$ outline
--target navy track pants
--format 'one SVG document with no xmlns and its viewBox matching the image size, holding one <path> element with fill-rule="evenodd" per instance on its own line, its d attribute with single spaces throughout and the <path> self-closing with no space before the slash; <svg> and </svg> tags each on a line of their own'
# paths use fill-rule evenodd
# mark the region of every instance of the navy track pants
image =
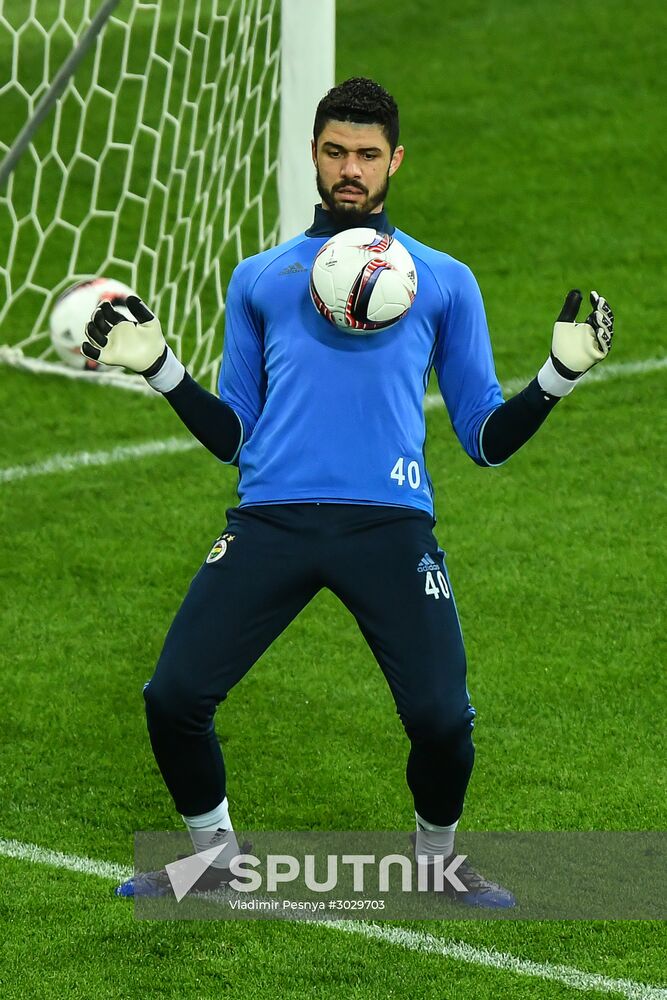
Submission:
<svg viewBox="0 0 667 1000">
<path fill-rule="evenodd" d="M 434 519 L 425 512 L 401 507 L 313 502 L 249 506 L 227 510 L 227 527 L 194 579 L 168 633 L 154 675 L 144 690 L 149 733 L 156 760 L 178 811 L 188 816 L 206 813 L 219 804 L 226 794 L 225 767 L 213 723 L 217 707 L 268 647 L 322 587 L 331 590 L 353 614 L 388 683 L 410 744 L 406 777 L 418 813 L 433 824 L 446 825 L 459 818 L 474 759 L 472 733 L 474 713 L 466 687 L 466 661 L 458 617 L 442 551 L 433 534 Z"/>
</svg>

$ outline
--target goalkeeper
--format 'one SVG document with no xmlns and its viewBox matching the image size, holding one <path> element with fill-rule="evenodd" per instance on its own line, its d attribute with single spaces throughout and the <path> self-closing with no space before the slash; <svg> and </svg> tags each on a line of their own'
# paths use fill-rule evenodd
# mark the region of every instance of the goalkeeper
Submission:
<svg viewBox="0 0 667 1000">
<path fill-rule="evenodd" d="M 416 812 L 416 852 L 433 865 L 450 856 L 473 764 L 473 709 L 468 695 L 464 646 L 444 555 L 434 535 L 433 495 L 424 457 L 425 427 L 422 400 L 433 368 L 454 429 L 465 451 L 480 466 L 500 466 L 536 432 L 548 415 L 610 351 L 614 317 L 605 299 L 591 291 L 591 310 L 584 322 L 577 321 L 582 295 L 570 290 L 554 326 L 550 353 L 534 379 L 519 394 L 504 402 L 495 372 L 483 302 L 476 280 L 466 265 L 394 228 L 385 211 L 389 182 L 403 160 L 396 102 L 371 79 L 351 79 L 329 91 L 317 107 L 311 151 L 320 197 L 310 229 L 291 240 L 238 264 L 228 288 L 224 351 L 217 397 L 198 386 L 166 343 L 157 318 L 137 297 L 126 302 L 136 321 L 132 323 L 104 302 L 87 326 L 83 352 L 88 358 L 138 371 L 162 394 L 194 435 L 222 462 L 238 466 L 240 505 L 227 511 L 227 523 L 199 570 L 168 633 L 155 673 L 144 691 L 149 735 L 160 771 L 199 852 L 232 830 L 223 757 L 214 729 L 215 710 L 265 650 L 321 588 L 331 589 L 354 615 L 387 680 L 408 739 L 407 780 Z M 346 335 L 322 318 L 312 306 L 308 286 L 310 265 L 325 241 L 340 230 L 359 225 L 394 234 L 413 255 L 420 289 L 411 310 L 395 327 L 364 337 Z M 456 870 L 465 890 L 444 889 L 463 903 L 492 907 L 514 906 L 513 894 L 466 865 Z M 122 895 L 171 891 L 164 871 L 135 876 L 116 890 Z M 204 888 L 223 878 L 226 859 L 221 857 L 200 884 Z"/>
</svg>

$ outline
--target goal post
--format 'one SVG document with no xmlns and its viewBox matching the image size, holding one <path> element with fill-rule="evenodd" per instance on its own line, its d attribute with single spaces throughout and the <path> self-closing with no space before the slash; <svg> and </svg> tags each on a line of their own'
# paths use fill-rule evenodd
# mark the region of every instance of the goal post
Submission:
<svg viewBox="0 0 667 1000">
<path fill-rule="evenodd" d="M 280 121 L 280 140 L 278 174 L 280 211 L 280 240 L 289 239 L 309 225 L 317 195 L 312 164 L 308 153 L 316 105 L 323 94 L 333 86 L 335 71 L 335 0 L 283 0 L 281 18 L 281 47 L 282 51 Z"/>
<path fill-rule="evenodd" d="M 155 0 L 8 0 L 0 6 L 0 60 L 12 70 L 0 85 L 0 177 L 6 176 L 0 191 L 0 360 L 19 366 L 136 387 L 144 382 L 112 371 L 82 372 L 57 364 L 47 331 L 50 310 L 62 291 L 78 281 L 101 276 L 118 279 L 136 290 L 158 312 L 169 341 L 197 379 L 214 388 L 220 359 L 226 287 L 235 263 L 307 228 L 317 196 L 309 148 L 315 104 L 334 81 L 335 0 L 178 0 L 171 5 Z"/>
</svg>

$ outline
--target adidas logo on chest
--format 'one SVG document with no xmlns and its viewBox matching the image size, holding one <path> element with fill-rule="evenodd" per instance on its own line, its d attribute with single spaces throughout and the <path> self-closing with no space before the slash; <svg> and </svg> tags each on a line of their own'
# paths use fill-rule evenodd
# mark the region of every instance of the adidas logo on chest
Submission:
<svg viewBox="0 0 667 1000">
<path fill-rule="evenodd" d="M 298 262 L 289 265 L 277 273 L 280 276 L 291 274 L 303 274 L 308 272 L 308 269 Z"/>
</svg>

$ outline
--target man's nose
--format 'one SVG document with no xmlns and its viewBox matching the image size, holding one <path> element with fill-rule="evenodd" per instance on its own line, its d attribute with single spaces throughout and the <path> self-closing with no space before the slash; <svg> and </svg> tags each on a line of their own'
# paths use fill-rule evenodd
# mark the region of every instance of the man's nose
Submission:
<svg viewBox="0 0 667 1000">
<path fill-rule="evenodd" d="M 353 156 L 347 156 L 343 162 L 341 170 L 342 177 L 351 178 L 360 178 L 362 175 L 361 167 L 357 158 Z"/>
</svg>

